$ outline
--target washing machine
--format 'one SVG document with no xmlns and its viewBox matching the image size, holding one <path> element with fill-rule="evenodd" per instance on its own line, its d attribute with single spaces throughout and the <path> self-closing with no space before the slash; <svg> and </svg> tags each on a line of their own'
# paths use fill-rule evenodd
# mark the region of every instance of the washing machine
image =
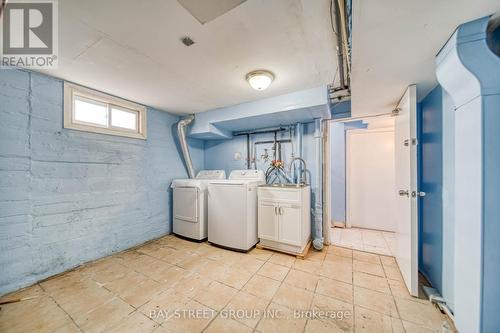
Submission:
<svg viewBox="0 0 500 333">
<path fill-rule="evenodd" d="M 230 249 L 244 252 L 249 250 L 258 242 L 257 233 L 257 187 L 262 184 L 265 184 L 265 176 L 263 170 L 233 170 L 227 180 L 218 180 L 210 181 L 208 185 L 208 241 L 213 244 Z"/>
<path fill-rule="evenodd" d="M 197 176 L 193 179 L 179 179 L 173 180 L 171 186 L 173 190 L 173 233 L 179 236 L 192 240 L 201 241 L 207 239 L 207 186 L 209 182 L 217 179 L 222 180 L 226 178 L 225 170 L 203 170 L 198 172 Z"/>
</svg>

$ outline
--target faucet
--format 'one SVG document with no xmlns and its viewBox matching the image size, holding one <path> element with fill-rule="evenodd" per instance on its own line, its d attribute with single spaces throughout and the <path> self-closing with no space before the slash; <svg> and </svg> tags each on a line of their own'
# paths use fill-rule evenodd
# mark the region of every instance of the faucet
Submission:
<svg viewBox="0 0 500 333">
<path fill-rule="evenodd" d="M 303 158 L 299 157 L 293 157 L 290 163 L 289 168 L 289 172 L 291 175 L 292 168 L 294 164 L 295 161 L 298 160 L 302 162 L 303 163 L 303 167 L 300 178 L 300 184 L 306 184 L 306 169 L 307 169 L 305 160 Z"/>
</svg>

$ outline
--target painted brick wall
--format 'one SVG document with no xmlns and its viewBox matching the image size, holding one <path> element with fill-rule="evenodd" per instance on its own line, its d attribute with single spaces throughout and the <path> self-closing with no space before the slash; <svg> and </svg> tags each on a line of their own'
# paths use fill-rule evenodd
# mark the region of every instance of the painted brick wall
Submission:
<svg viewBox="0 0 500 333">
<path fill-rule="evenodd" d="M 170 194 L 169 186 L 173 178 L 185 178 L 186 174 L 175 139 L 175 124 L 179 117 L 158 110 L 148 109 L 148 140 L 142 140 L 63 129 L 63 81 L 40 74 L 18 70 L 1 70 L 0 78 L 0 294 L 20 288 L 88 261 L 114 253 L 168 233 L 171 229 Z M 191 140 L 193 159 L 198 170 L 204 166 L 203 142 Z"/>
</svg>

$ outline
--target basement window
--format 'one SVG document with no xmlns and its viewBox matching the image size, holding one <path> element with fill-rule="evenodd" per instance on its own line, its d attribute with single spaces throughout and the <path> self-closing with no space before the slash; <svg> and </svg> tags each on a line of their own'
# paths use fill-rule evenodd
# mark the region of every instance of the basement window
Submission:
<svg viewBox="0 0 500 333">
<path fill-rule="evenodd" d="M 141 105 L 103 93 L 66 82 L 64 84 L 64 127 L 70 129 L 105 134 L 129 137 L 135 138 L 146 139 L 146 108 Z"/>
</svg>

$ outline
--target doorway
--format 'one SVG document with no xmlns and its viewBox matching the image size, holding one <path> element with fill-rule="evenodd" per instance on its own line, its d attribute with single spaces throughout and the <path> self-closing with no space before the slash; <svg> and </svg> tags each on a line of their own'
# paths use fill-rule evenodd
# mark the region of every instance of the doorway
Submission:
<svg viewBox="0 0 500 333">
<path fill-rule="evenodd" d="M 390 232 L 396 232 L 395 217 L 391 207 L 394 207 L 395 170 L 394 165 L 394 131 L 391 127 L 379 129 L 360 129 L 348 131 L 346 135 L 346 227 L 353 228 L 371 229 Z"/>
<path fill-rule="evenodd" d="M 385 255 L 394 255 L 396 243 L 395 203 L 394 134 L 394 120 L 390 115 L 342 122 L 333 121 L 328 125 L 329 137 L 329 180 L 330 190 L 328 194 L 330 219 L 330 242 L 334 245 Z"/>
</svg>

